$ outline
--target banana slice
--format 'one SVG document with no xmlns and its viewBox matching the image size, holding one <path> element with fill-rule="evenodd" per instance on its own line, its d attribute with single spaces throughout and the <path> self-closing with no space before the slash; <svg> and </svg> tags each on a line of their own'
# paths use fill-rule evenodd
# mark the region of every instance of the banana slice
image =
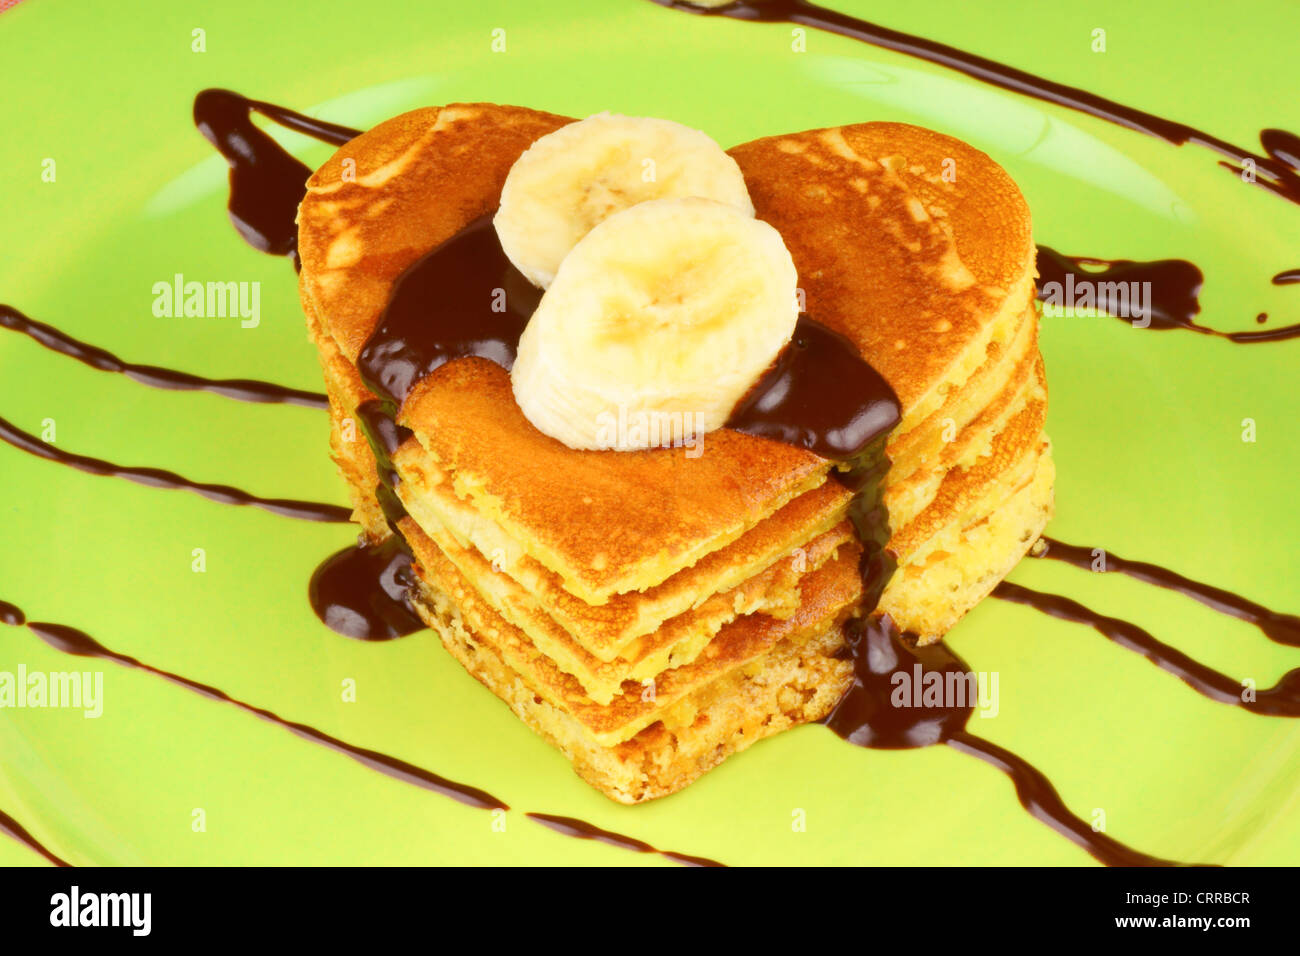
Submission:
<svg viewBox="0 0 1300 956">
<path fill-rule="evenodd" d="M 667 120 L 602 113 L 568 125 L 537 140 L 514 164 L 506 179 L 494 224 L 506 256 L 535 286 L 548 288 L 568 251 L 597 224 L 617 211 L 651 199 L 697 196 L 730 203 L 752 217 L 754 212 L 739 166 L 717 143 L 700 131 Z"/>
<path fill-rule="evenodd" d="M 596 226 L 572 248 L 522 334 L 512 373 L 513 394 L 526 417 L 541 431 L 573 448 L 630 450 L 678 444 L 699 447 L 692 438 L 723 426 L 735 406 L 790 340 L 797 318 L 795 265 L 777 230 L 731 205 L 699 197 L 648 201 L 614 214 Z"/>
</svg>

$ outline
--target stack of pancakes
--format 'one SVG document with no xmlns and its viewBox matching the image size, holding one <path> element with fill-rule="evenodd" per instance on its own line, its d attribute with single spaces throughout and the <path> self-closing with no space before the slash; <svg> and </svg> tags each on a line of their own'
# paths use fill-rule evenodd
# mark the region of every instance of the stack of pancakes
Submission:
<svg viewBox="0 0 1300 956">
<path fill-rule="evenodd" d="M 725 429 L 705 435 L 699 457 L 680 447 L 628 452 L 573 450 L 537 431 L 518 410 L 506 371 L 487 360 L 465 357 L 428 374 L 405 399 L 397 420 L 413 433 L 391 458 L 406 516 L 395 524 L 410 549 L 419 586 L 412 602 L 455 657 L 533 729 L 562 750 L 585 779 L 617 801 L 634 802 L 671 793 L 757 739 L 828 714 L 852 679 L 842 629 L 860 601 L 859 545 L 846 515 L 852 495 L 836 478 L 834 464 L 802 449 Z M 1033 303 L 1034 254 L 1027 209 L 1015 185 L 987 156 L 953 139 L 902 124 L 866 124 L 759 140 L 733 149 L 759 215 L 780 230 L 794 258 L 810 315 L 851 338 L 898 393 L 904 416 L 887 447 L 892 464 L 883 485 L 898 568 L 880 606 L 923 640 L 935 640 L 993 588 L 1032 544 L 1050 514 L 1053 471 L 1043 424 L 1046 396 Z M 474 104 L 419 110 L 391 119 L 347 144 L 313 176 L 299 214 L 302 301 L 319 351 L 331 401 L 332 448 L 366 535 L 375 543 L 392 533 L 376 498 L 377 462 L 356 424 L 358 405 L 372 398 L 355 366 L 400 274 L 420 257 L 496 206 L 506 173 L 531 142 L 571 120 L 522 108 Z"/>
</svg>

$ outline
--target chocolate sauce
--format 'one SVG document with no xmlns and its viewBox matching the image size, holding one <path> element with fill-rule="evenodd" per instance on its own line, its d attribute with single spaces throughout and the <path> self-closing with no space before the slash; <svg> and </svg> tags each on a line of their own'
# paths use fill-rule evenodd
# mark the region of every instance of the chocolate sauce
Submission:
<svg viewBox="0 0 1300 956">
<path fill-rule="evenodd" d="M 0 417 L 0 439 L 34 456 L 99 476 L 117 477 L 143 485 L 173 490 L 188 490 L 217 503 L 254 507 L 282 516 L 312 521 L 344 523 L 350 521 L 351 509 L 333 505 L 292 499 L 264 498 L 227 485 L 194 482 L 170 471 L 154 468 L 123 466 L 105 460 L 63 451 L 26 432 Z"/>
<path fill-rule="evenodd" d="M 193 107 L 194 124 L 225 158 L 230 166 L 230 197 L 228 207 L 231 220 L 243 238 L 255 248 L 271 254 L 289 256 L 297 262 L 296 212 L 312 170 L 289 154 L 251 121 L 256 111 L 282 126 L 339 146 L 360 134 L 357 130 L 322 121 L 272 104 L 252 100 L 224 89 L 206 89 L 196 96 Z"/>
<path fill-rule="evenodd" d="M 1076 286 L 1096 288 L 1100 292 L 1109 292 L 1110 296 L 1094 302 L 1096 308 L 1120 318 L 1120 310 L 1113 298 L 1115 289 L 1106 290 L 1101 283 L 1147 283 L 1151 291 L 1150 314 L 1150 328 L 1154 330 L 1187 329 L 1210 331 L 1195 324 L 1194 317 L 1201 311 L 1198 297 L 1204 281 L 1202 271 L 1191 262 L 1179 259 L 1140 261 L 1122 259 L 1114 260 L 1067 256 L 1047 246 L 1039 245 L 1037 257 L 1040 297 L 1045 286 L 1055 282 L 1064 288 L 1068 282 Z M 1080 266 L 1096 267 L 1083 270 Z"/>
<path fill-rule="evenodd" d="M 409 586 L 414 583 L 398 522 L 408 514 L 396 491 L 400 480 L 391 457 L 412 432 L 396 422 L 399 407 L 417 383 L 447 362 L 464 356 L 488 359 L 508 370 L 513 366 L 520 334 L 542 296 L 513 266 L 502 250 L 490 216 L 483 216 L 413 263 L 399 278 L 377 325 L 358 356 L 357 366 L 364 383 L 378 398 L 361 403 L 356 413 L 375 460 L 379 482 L 375 495 L 392 532 L 393 562 L 408 561 L 407 571 L 393 580 Z M 410 613 L 409 596 L 381 591 L 368 600 L 360 588 L 347 596 L 348 603 L 398 604 Z M 424 625 L 418 623 L 403 633 L 411 633 Z"/>
<path fill-rule="evenodd" d="M 470 806 L 483 809 L 508 809 L 508 805 L 483 790 L 454 781 L 398 758 L 352 744 L 305 724 L 283 718 L 272 711 L 237 699 L 218 688 L 148 664 L 132 656 L 111 650 L 83 631 L 66 625 L 41 622 L 27 622 L 27 628 L 53 649 L 68 654 L 108 661 L 157 676 L 208 698 L 225 703 L 279 726 L 302 738 L 326 747 L 386 776 L 438 793 Z"/>
<path fill-rule="evenodd" d="M 979 758 L 1007 774 L 1015 788 L 1019 802 L 1032 816 L 1084 849 L 1105 866 L 1137 867 L 1202 866 L 1206 864 L 1185 864 L 1145 854 L 1130 847 L 1101 832 L 1094 831 L 1092 825 L 1079 818 L 1069 810 L 1049 780 L 1042 772 L 1009 750 L 961 729 L 945 741 L 953 749 Z"/>
<path fill-rule="evenodd" d="M 71 864 L 56 855 L 32 836 L 30 832 L 20 824 L 11 816 L 0 810 L 0 832 L 5 834 L 39 854 L 56 867 L 69 867 Z"/>
<path fill-rule="evenodd" d="M 410 591 L 417 584 L 411 565 L 412 555 L 397 525 L 407 512 L 396 492 L 399 479 L 391 457 L 411 432 L 395 423 L 389 403 L 374 398 L 359 405 L 356 414 L 374 455 L 379 482 L 375 493 L 392 534 L 380 544 L 360 544 L 346 548 L 327 559 L 315 570 L 309 585 L 309 601 L 318 618 L 338 634 L 364 640 L 389 640 L 421 631 L 426 627 L 411 603 Z"/>
<path fill-rule="evenodd" d="M 362 403 L 357 409 L 357 417 L 375 458 L 381 483 L 391 489 L 395 489 L 400 480 L 391 458 L 406 440 L 411 437 L 412 432 L 396 423 L 389 405 L 381 400 L 373 399 Z"/>
<path fill-rule="evenodd" d="M 918 648 L 914 636 L 900 634 L 888 615 L 851 622 L 845 631 L 854 666 L 854 682 L 839 703 L 822 722 L 850 744 L 877 749 L 908 749 L 943 744 L 979 758 L 1002 770 L 1012 780 L 1021 804 L 1035 817 L 1109 866 L 1170 866 L 1170 861 L 1143 854 L 1100 832 L 1070 811 L 1045 775 L 1013 753 L 965 730 L 974 706 L 967 693 L 956 694 L 951 689 L 959 686 L 956 679 L 973 673 L 965 662 L 942 643 Z M 943 691 L 933 706 L 898 706 L 893 699 L 899 685 L 896 674 L 915 681 L 918 667 L 923 687 L 933 679 Z"/>
<path fill-rule="evenodd" d="M 397 450 L 412 434 L 410 430 L 397 424 L 395 420 L 396 410 L 391 403 L 377 398 L 361 403 L 356 414 L 375 460 L 379 483 L 375 490 L 377 501 L 387 521 L 390 530 L 395 537 L 402 537 L 397 523 L 407 516 L 407 511 L 397 492 L 400 478 L 392 459 Z"/>
<path fill-rule="evenodd" d="M 806 449 L 831 460 L 850 462 L 895 428 L 902 417 L 897 397 L 885 379 L 861 357 L 856 347 L 845 337 L 805 315 L 800 315 L 791 341 L 768 372 L 731 413 L 726 427 Z"/>
<path fill-rule="evenodd" d="M 308 589 L 311 606 L 320 620 L 337 633 L 360 640 L 375 641 L 389 640 L 422 630 L 425 626 L 409 602 L 408 591 L 414 583 L 410 554 L 400 536 L 394 535 L 378 545 L 348 547 L 333 555 L 320 565 L 312 576 Z"/>
<path fill-rule="evenodd" d="M 529 812 L 527 817 L 548 828 L 567 836 L 596 841 L 640 853 L 655 854 L 687 866 L 698 867 L 722 867 L 726 865 L 710 859 L 661 850 L 639 839 L 603 829 L 581 820 L 571 817 Z"/>
<path fill-rule="evenodd" d="M 885 450 L 888 437 L 901 419 L 901 408 L 892 387 L 861 355 L 849 339 L 801 314 L 789 345 L 729 417 L 726 427 L 806 449 L 841 464 L 834 475 L 855 493 L 848 512 L 863 546 L 860 570 L 864 588 L 859 608 L 862 613 L 873 611 L 897 565 L 894 557 L 886 548 L 891 533 L 883 500 L 883 481 L 890 465 Z"/>
<path fill-rule="evenodd" d="M 1264 153 L 1241 148 L 1199 129 L 1115 102 L 1079 88 L 1057 83 L 1001 63 L 940 43 L 892 29 L 801 0 L 742 0 L 714 8 L 701 8 L 683 0 L 652 0 L 659 5 L 700 14 L 709 14 L 756 22 L 786 22 L 822 29 L 943 66 L 1000 88 L 1073 109 L 1114 124 L 1152 136 L 1176 146 L 1192 143 L 1227 157 L 1233 162 L 1219 164 L 1239 174 L 1247 164 L 1255 168 L 1256 176 L 1241 181 L 1250 182 L 1294 203 L 1300 202 L 1300 138 L 1286 131 L 1268 128 L 1259 134 Z"/>
<path fill-rule="evenodd" d="M 1129 622 L 1102 614 L 1064 596 L 1037 591 L 1004 580 L 992 591 L 995 597 L 1032 607 L 1053 617 L 1090 626 L 1114 643 L 1141 654 L 1158 667 L 1178 677 L 1199 693 L 1217 702 L 1232 705 L 1260 715 L 1278 717 L 1300 717 L 1300 667 L 1289 671 L 1272 687 L 1257 690 L 1243 701 L 1243 683 L 1206 666 L 1159 640 L 1145 630 Z"/>
<path fill-rule="evenodd" d="M 1291 169 L 1300 169 L 1300 136 L 1285 130 L 1270 128 L 1261 132 L 1261 141 L 1268 155 Z"/>
<path fill-rule="evenodd" d="M 1048 285 L 1055 283 L 1057 296 L 1071 288 L 1095 290 L 1092 306 L 1126 322 L 1136 321 L 1132 316 L 1123 316 L 1124 311 L 1133 312 L 1133 304 L 1127 296 L 1132 283 L 1142 283 L 1150 291 L 1149 324 L 1134 327 L 1162 331 L 1179 329 L 1222 338 L 1242 345 L 1300 337 L 1300 324 L 1259 331 L 1224 332 L 1196 323 L 1193 318 L 1200 312 L 1198 296 L 1204 280 L 1201 270 L 1191 262 L 1179 259 L 1147 261 L 1115 260 L 1067 256 L 1040 244 L 1037 257 L 1039 296 L 1043 299 Z M 1071 297 L 1067 293 L 1061 303 L 1067 306 Z"/>
<path fill-rule="evenodd" d="M 1300 269 L 1294 269 L 1281 272 L 1275 275 L 1271 280 L 1274 285 L 1285 285 L 1289 284 L 1300 283 Z"/>
<path fill-rule="evenodd" d="M 424 627 L 411 608 L 406 590 L 415 583 L 408 553 L 396 524 L 407 514 L 396 491 L 400 480 L 391 457 L 412 432 L 396 423 L 398 408 L 418 382 L 452 359 L 475 356 L 511 369 L 522 330 L 542 296 L 514 267 L 503 252 L 490 217 L 485 215 L 413 263 L 397 281 L 381 318 L 359 355 L 357 366 L 365 385 L 379 398 L 363 402 L 356 414 L 375 458 L 379 482 L 375 493 L 393 534 L 381 547 L 389 549 L 383 557 L 371 558 L 364 549 L 341 552 L 313 576 L 313 606 L 323 621 L 338 632 L 360 637 L 337 623 L 356 621 L 354 629 L 375 632 L 375 608 L 381 608 L 380 619 L 395 618 L 397 628 L 378 628 L 384 639 L 412 633 Z M 326 592 L 329 606 L 322 608 L 317 581 L 332 581 Z M 349 576 L 360 571 L 361 577 L 349 588 Z M 389 586 L 374 586 L 386 580 Z"/>
<path fill-rule="evenodd" d="M 344 755 L 366 767 L 392 778 L 450 798 L 474 808 L 509 810 L 509 805 L 479 788 L 457 782 L 393 756 L 353 745 L 308 725 L 286 719 L 267 709 L 236 699 L 218 688 L 148 664 L 134 657 L 109 649 L 81 630 L 64 625 L 30 621 L 26 626 L 53 649 L 72 655 L 105 660 L 159 677 L 200 695 L 235 707 L 281 727 L 300 737 Z M 623 849 L 659 854 L 680 863 L 695 866 L 724 866 L 716 861 L 657 849 L 638 839 L 602 829 L 579 819 L 538 813 L 527 813 L 529 818 L 566 836 L 597 840 Z M 0 812 L 0 830 L 31 847 L 57 865 L 68 865 L 43 847 L 13 819 Z M 22 611 L 10 603 L 0 601 L 0 612 L 7 623 L 22 624 L 26 619 Z"/>
<path fill-rule="evenodd" d="M 127 362 L 103 349 L 78 340 L 51 326 L 32 319 L 8 305 L 0 305 L 0 327 L 23 333 L 46 348 L 69 357 L 98 370 L 122 374 L 136 382 L 161 389 L 209 392 L 245 402 L 291 404 L 320 409 L 328 408 L 328 397 L 322 393 L 293 389 L 262 381 L 243 379 L 212 379 L 161 367 Z"/>
<path fill-rule="evenodd" d="M 370 391 L 398 407 L 418 382 L 445 363 L 456 358 L 472 356 L 488 359 L 508 370 L 513 366 L 520 335 L 541 298 L 541 291 L 530 284 L 505 257 L 489 214 L 476 220 L 411 265 L 397 281 L 380 320 L 358 357 L 357 368 Z"/>
<path fill-rule="evenodd" d="M 1297 203 L 1297 179 L 1293 173 L 1300 170 L 1300 137 L 1288 131 L 1270 128 L 1261 132 L 1260 139 L 1267 155 L 1273 160 L 1275 164 L 1263 167 L 1276 176 L 1278 168 L 1291 171 L 1292 175 L 1280 178 L 1276 181 L 1257 179 L 1258 184 L 1284 198 Z M 1247 159 L 1258 161 L 1258 156 L 1247 153 L 1243 156 L 1232 157 L 1239 163 L 1245 163 Z M 1225 163 L 1221 165 L 1240 175 L 1245 169 Z"/>
<path fill-rule="evenodd" d="M 1146 562 L 1128 560 L 1106 550 L 1073 545 L 1045 536 L 1040 539 L 1045 546 L 1042 550 L 1029 552 L 1032 557 L 1061 561 L 1083 570 L 1093 571 L 1099 556 L 1094 552 L 1101 551 L 1104 556 L 1104 567 L 1095 573 L 1120 573 L 1152 585 L 1177 592 L 1219 612 L 1252 624 L 1271 640 L 1279 644 L 1300 647 L 1300 617 L 1273 611 L 1232 592 L 1191 579 L 1161 566 Z"/>
<path fill-rule="evenodd" d="M 12 626 L 20 626 L 26 624 L 26 619 L 24 613 L 16 606 L 8 602 L 0 601 L 0 623 Z"/>
</svg>

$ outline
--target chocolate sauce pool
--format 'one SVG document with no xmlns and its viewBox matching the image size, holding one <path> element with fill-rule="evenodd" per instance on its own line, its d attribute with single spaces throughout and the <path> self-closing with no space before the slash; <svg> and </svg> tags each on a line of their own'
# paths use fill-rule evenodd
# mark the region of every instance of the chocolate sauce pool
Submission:
<svg viewBox="0 0 1300 956">
<path fill-rule="evenodd" d="M 367 387 L 395 410 L 419 381 L 450 360 L 465 357 L 485 358 L 509 371 L 513 366 L 520 336 L 543 294 L 518 272 L 502 250 L 490 214 L 477 219 L 409 267 L 397 281 L 379 322 L 358 356 L 357 366 Z M 495 310 L 498 289 L 505 290 L 504 311 Z"/>
<path fill-rule="evenodd" d="M 351 546 L 336 553 L 319 566 L 311 578 L 308 589 L 310 603 L 318 618 L 335 632 L 356 639 L 378 641 L 389 640 L 419 631 L 426 626 L 409 603 L 409 592 L 414 583 L 410 554 L 399 536 L 395 535 L 379 545 Z"/>
<path fill-rule="evenodd" d="M 1072 814 L 1050 782 L 1039 770 L 1012 752 L 965 730 L 974 708 L 968 695 L 943 691 L 940 704 L 915 707 L 895 706 L 892 700 L 901 675 L 914 682 L 920 674 L 921 687 L 932 680 L 941 688 L 955 686 L 957 680 L 973 673 L 966 663 L 942 643 L 917 648 L 914 636 L 901 634 L 887 615 L 852 623 L 848 629 L 848 650 L 854 663 L 854 682 L 833 711 L 822 722 L 848 743 L 875 749 L 909 749 L 943 744 L 983 760 L 1004 772 L 1014 785 L 1020 803 L 1031 815 L 1081 847 L 1107 866 L 1171 866 L 1175 862 L 1143 854 L 1100 832 L 1095 832 L 1091 824 Z"/>
</svg>

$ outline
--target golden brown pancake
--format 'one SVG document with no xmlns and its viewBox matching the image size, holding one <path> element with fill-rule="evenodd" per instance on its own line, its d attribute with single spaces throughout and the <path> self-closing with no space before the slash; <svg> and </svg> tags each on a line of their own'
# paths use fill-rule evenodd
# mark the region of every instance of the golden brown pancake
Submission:
<svg viewBox="0 0 1300 956">
<path fill-rule="evenodd" d="M 605 706 L 592 701 L 576 678 L 560 670 L 550 658 L 540 652 L 526 634 L 496 613 L 431 540 L 409 519 L 402 519 L 402 530 L 414 552 L 416 571 L 426 584 L 449 598 L 468 628 L 536 692 L 575 720 L 593 742 L 606 747 L 627 740 L 657 721 L 674 722 L 673 707 L 717 680 L 760 659 L 783 641 L 799 641 L 823 633 L 843 619 L 862 590 L 857 567 L 860 551 L 854 543 L 846 546 L 842 555 L 800 580 L 801 600 L 796 612 L 781 620 L 757 613 L 739 618 L 723 627 L 691 663 L 661 672 L 654 680 L 653 695 L 640 686 L 629 686 Z"/>
<path fill-rule="evenodd" d="M 880 609 L 893 617 L 898 625 L 918 635 L 919 644 L 934 643 L 955 626 L 961 617 L 989 594 L 1033 545 L 1052 516 L 1055 469 L 1045 437 L 1025 460 L 1032 468 L 1018 469 L 1015 478 L 998 484 L 967 517 L 952 523 L 923 546 L 922 551 L 901 564 L 881 598 Z"/>
<path fill-rule="evenodd" d="M 388 299 L 392 284 L 412 262 L 478 218 L 495 210 L 507 172 L 522 152 L 538 138 L 573 121 L 568 118 L 525 108 L 485 104 L 457 104 L 415 110 L 387 120 L 344 145 L 310 177 L 298 219 L 298 248 L 302 266 L 300 291 L 345 357 L 354 364 Z"/>
<path fill-rule="evenodd" d="M 985 434 L 981 425 L 971 425 L 978 418 L 985 418 L 989 408 L 1018 384 L 1023 387 L 1032 377 L 1031 367 L 1038 350 L 1038 314 L 1032 303 L 1026 308 L 1014 330 L 1007 339 L 990 341 L 984 361 L 961 387 L 948 388 L 941 406 L 906 432 L 897 428 L 890 438 L 888 452 L 891 463 L 891 482 L 908 477 L 918 468 L 931 464 L 937 455 L 945 455 L 957 464 L 969 464 L 987 445 L 993 433 Z"/>
<path fill-rule="evenodd" d="M 802 641 L 785 640 L 746 667 L 732 672 L 677 705 L 674 722 L 657 721 L 622 743 L 609 748 L 593 742 L 576 719 L 538 694 L 482 638 L 465 625 L 449 598 L 425 583 L 415 596 L 417 611 L 466 670 L 502 700 L 532 730 L 565 755 L 581 778 L 615 801 L 630 804 L 673 794 L 732 755 L 767 737 L 803 723 L 818 720 L 828 714 L 852 681 L 852 664 L 838 655 L 845 642 L 838 627 Z"/>
<path fill-rule="evenodd" d="M 830 464 L 807 450 L 725 429 L 704 436 L 702 454 L 694 458 L 685 446 L 615 453 L 573 450 L 534 428 L 515 403 L 508 373 L 488 360 L 466 359 L 446 364 L 419 383 L 404 402 L 398 422 L 411 429 L 431 459 L 453 476 L 454 489 L 499 525 L 531 556 L 563 578 L 566 589 L 591 604 L 602 604 L 615 594 L 652 587 L 733 540 L 786 503 L 823 482 Z"/>
<path fill-rule="evenodd" d="M 957 470 L 973 467 L 981 459 L 992 455 L 999 439 L 1004 447 L 1013 435 L 1019 435 L 1022 446 L 1028 446 L 1035 437 L 1029 426 L 1011 428 L 1013 421 L 1028 406 L 1036 403 L 1039 413 L 1035 418 L 1040 431 L 1046 409 L 1035 337 L 1031 335 L 1020 357 L 1010 368 L 1010 373 L 1002 388 L 965 427 L 953 431 L 950 438 L 942 428 L 934 441 L 928 443 L 934 450 L 920 460 L 910 472 L 892 464 L 886 480 L 884 497 L 895 532 L 895 551 L 902 554 L 906 546 L 900 535 L 935 498 L 943 482 Z"/>
<path fill-rule="evenodd" d="M 852 495 L 840 482 L 828 481 L 802 494 L 732 542 L 649 589 L 615 595 L 602 605 L 590 605 L 566 589 L 561 578 L 515 548 L 503 530 L 455 493 L 444 472 L 431 466 L 418 445 L 401 448 L 395 463 L 402 480 L 398 492 L 412 517 L 441 544 L 444 536 L 454 539 L 454 547 L 475 551 L 478 560 L 490 563 L 494 576 L 509 578 L 511 587 L 517 588 L 516 602 L 545 612 L 597 660 L 610 661 L 636 654 L 638 639 L 657 630 L 664 622 L 702 604 L 700 596 L 728 594 L 785 557 L 806 558 L 809 541 L 844 521 Z"/>
<path fill-rule="evenodd" d="M 653 632 L 629 643 L 617 657 L 605 662 L 591 653 L 573 635 L 533 602 L 515 579 L 496 570 L 473 547 L 463 547 L 442 529 L 423 524 L 422 529 L 468 585 L 508 622 L 522 630 L 534 647 L 560 670 L 575 677 L 588 697 L 597 704 L 607 705 L 632 682 L 640 693 L 640 682 L 652 680 L 665 671 L 694 661 L 724 625 L 754 613 L 785 620 L 800 609 L 802 579 L 835 557 L 838 548 L 855 540 L 851 524 L 843 522 L 804 545 L 798 560 L 784 560 L 748 577 L 732 590 L 715 592 L 697 605 L 661 623 Z"/>
<path fill-rule="evenodd" d="M 615 799 L 629 803 L 672 792 L 754 740 L 827 713 L 848 683 L 851 666 L 835 656 L 860 592 L 856 544 L 843 520 L 849 497 L 825 459 L 794 447 L 725 429 L 707 434 L 698 458 L 682 448 L 624 452 L 574 451 L 534 429 L 515 404 L 507 372 L 483 359 L 460 359 L 429 374 L 409 392 L 397 419 L 414 433 L 393 457 L 408 515 L 397 527 L 415 554 L 417 608 L 453 654 L 537 732 L 563 750 L 583 777 Z M 1051 513 L 1052 461 L 1042 429 L 1046 403 L 1033 300 L 1034 254 L 1027 209 L 1013 182 L 986 155 L 948 136 L 901 124 L 871 123 L 762 139 L 730 150 L 745 175 L 758 215 L 780 230 L 794 258 L 811 316 L 849 337 L 898 392 L 904 416 L 887 446 L 894 465 L 883 485 L 899 567 L 880 606 L 926 641 L 936 639 L 989 591 L 1024 554 Z M 520 107 L 462 104 L 404 113 L 348 143 L 312 177 L 299 214 L 302 299 L 330 397 L 332 453 L 353 497 L 356 518 L 373 541 L 390 533 L 375 497 L 376 463 L 355 422 L 357 405 L 370 398 L 354 365 L 402 272 L 423 254 L 495 208 L 506 173 L 529 144 L 570 121 Z"/>
<path fill-rule="evenodd" d="M 865 123 L 759 139 L 728 150 L 742 168 L 758 217 L 778 228 L 792 254 L 811 316 L 849 337 L 896 391 L 903 409 L 902 434 L 941 404 L 945 389 L 960 387 L 985 358 L 988 341 L 1017 322 L 1034 298 L 1035 255 L 1028 208 L 1012 179 L 984 153 L 956 139 L 919 127 L 894 123 Z"/>
</svg>

